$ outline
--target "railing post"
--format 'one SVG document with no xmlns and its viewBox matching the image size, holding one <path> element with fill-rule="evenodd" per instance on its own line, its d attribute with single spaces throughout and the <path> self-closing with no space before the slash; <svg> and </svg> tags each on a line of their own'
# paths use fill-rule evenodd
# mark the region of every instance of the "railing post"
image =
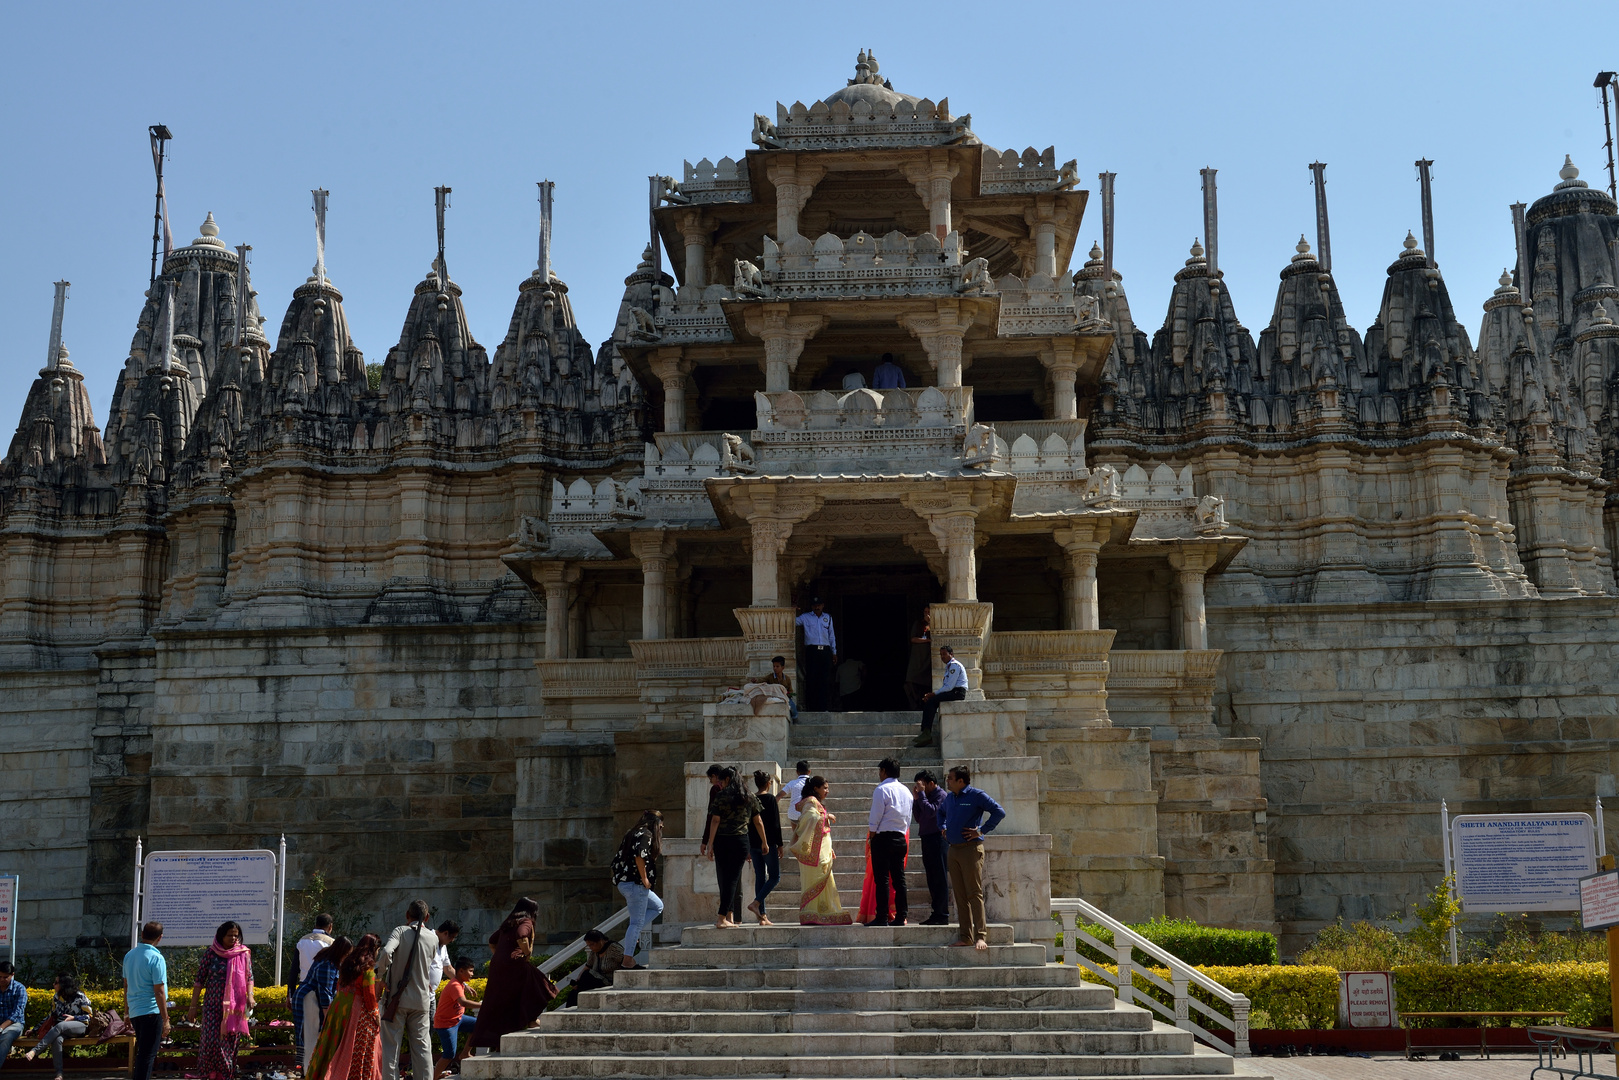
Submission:
<svg viewBox="0 0 1619 1080">
<path fill-rule="evenodd" d="M 1127 1004 L 1134 1002 L 1132 946 L 1128 941 L 1120 946 L 1116 933 L 1114 950 L 1118 967 L 1118 999 Z"/>
<path fill-rule="evenodd" d="M 1191 1030 L 1189 1006 L 1189 978 L 1184 968 L 1171 968 L 1171 982 L 1173 989 L 1173 1004 L 1176 1026 L 1183 1030 Z"/>
<path fill-rule="evenodd" d="M 1075 940 L 1077 928 L 1076 914 L 1071 908 L 1060 911 L 1060 920 L 1063 928 L 1064 942 L 1062 961 L 1064 965 L 1077 965 L 1078 954 Z"/>
<path fill-rule="evenodd" d="M 1238 995 L 1233 1003 L 1233 1044 L 1234 1056 L 1241 1057 L 1250 1056 L 1249 1039 L 1249 1019 L 1250 1001 L 1246 996 Z"/>
</svg>

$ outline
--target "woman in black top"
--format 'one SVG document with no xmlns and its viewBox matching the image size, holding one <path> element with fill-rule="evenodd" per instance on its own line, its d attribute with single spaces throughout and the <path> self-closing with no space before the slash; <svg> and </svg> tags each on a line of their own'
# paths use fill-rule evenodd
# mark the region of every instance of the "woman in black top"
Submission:
<svg viewBox="0 0 1619 1080">
<path fill-rule="evenodd" d="M 755 874 L 755 899 L 747 908 L 757 916 L 760 925 L 774 925 L 766 912 L 766 898 L 779 882 L 783 843 L 777 800 L 772 793 L 772 780 L 769 774 L 762 770 L 753 773 L 761 809 L 760 816 L 765 835 L 762 846 L 755 834 L 749 834 L 749 852 Z"/>
<path fill-rule="evenodd" d="M 659 810 L 644 810 L 638 823 L 624 837 L 612 863 L 612 880 L 626 900 L 630 918 L 623 939 L 626 969 L 646 961 L 646 952 L 642 945 L 643 937 L 650 938 L 650 924 L 662 914 L 664 903 L 655 892 L 663 831 L 663 819 Z"/>
</svg>

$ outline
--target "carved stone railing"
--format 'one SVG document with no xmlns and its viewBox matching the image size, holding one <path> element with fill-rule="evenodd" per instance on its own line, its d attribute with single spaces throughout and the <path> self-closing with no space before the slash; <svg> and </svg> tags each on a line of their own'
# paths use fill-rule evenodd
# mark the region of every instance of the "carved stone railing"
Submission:
<svg viewBox="0 0 1619 1080">
<path fill-rule="evenodd" d="M 932 428 L 965 428 L 973 423 L 972 389 L 967 387 L 876 390 L 863 388 L 838 395 L 822 390 L 805 395 L 792 391 L 755 394 L 758 430 L 762 433 L 813 431 Z"/>
<path fill-rule="evenodd" d="M 580 477 L 565 487 L 559 478 L 553 480 L 552 495 L 547 521 L 554 524 L 584 523 L 608 520 L 616 516 L 631 517 L 639 516 L 642 496 L 640 477 L 622 483 L 611 478 L 604 478 L 593 487 L 588 480 Z"/>
<path fill-rule="evenodd" d="M 776 123 L 769 126 L 761 116 L 755 122 L 763 128 L 755 132 L 755 141 L 770 148 L 795 149 L 838 149 L 868 146 L 925 146 L 977 142 L 970 129 L 971 116 L 951 117 L 947 97 L 936 104 L 927 97 L 917 101 L 901 98 L 890 107 L 859 100 L 852 104 L 838 99 L 830 104 L 819 100 L 809 107 L 798 101 L 789 108 L 778 101 Z"/>
<path fill-rule="evenodd" d="M 723 307 L 723 302 L 733 298 L 729 290 L 718 283 L 702 288 L 682 286 L 672 303 L 661 305 L 653 320 L 655 333 L 644 340 L 664 344 L 724 343 L 734 341 L 734 335 Z"/>
<path fill-rule="evenodd" d="M 942 241 L 929 232 L 911 238 L 896 230 L 880 238 L 861 231 L 846 240 L 830 232 L 813 241 L 801 236 L 790 236 L 779 244 L 768 235 L 764 239 L 758 286 L 751 288 L 746 273 L 739 274 L 737 297 L 782 300 L 813 298 L 878 298 L 923 295 L 953 295 L 966 289 L 960 235 L 951 231 Z M 987 272 L 983 284 L 988 287 Z"/>
<path fill-rule="evenodd" d="M 1110 654 L 1107 687 L 1109 713 L 1115 726 L 1152 727 L 1154 740 L 1218 735 L 1213 721 L 1216 680 L 1221 650 L 1163 650 L 1141 651 L 1115 650 Z"/>
<path fill-rule="evenodd" d="M 997 631 L 989 635 L 983 655 L 983 668 L 986 674 L 1052 672 L 1106 674 L 1109 652 L 1116 630 L 1075 630 L 1071 631 Z"/>
<path fill-rule="evenodd" d="M 753 202 L 747 166 L 725 155 L 716 165 L 705 157 L 695 165 L 688 161 L 684 161 L 684 174 L 677 190 L 688 202 L 696 204 Z"/>
<path fill-rule="evenodd" d="M 979 191 L 984 195 L 1047 191 L 1078 183 L 1077 161 L 1070 161 L 1059 168 L 1056 163 L 1054 146 L 1038 153 L 1031 146 L 1020 153 L 1011 149 L 1001 152 L 985 145 L 982 152 L 982 165 Z"/>
<path fill-rule="evenodd" d="M 1084 420 L 1044 420 L 1040 421 L 1000 422 L 989 425 L 995 433 L 995 459 L 997 467 L 1017 473 L 1070 473 L 1085 470 Z"/>
<path fill-rule="evenodd" d="M 752 452 L 747 432 L 697 431 L 654 434 L 655 443 L 645 444 L 643 476 L 647 482 L 681 479 L 699 479 L 752 471 L 751 458 Z M 734 445 L 726 436 L 734 437 L 737 441 Z"/>
<path fill-rule="evenodd" d="M 636 663 L 633 659 L 593 659 L 574 658 L 566 659 L 536 660 L 536 667 L 540 675 L 542 696 L 548 705 L 555 699 L 618 698 L 632 700 L 637 696 Z"/>
<path fill-rule="evenodd" d="M 791 607 L 748 607 L 732 609 L 743 631 L 744 648 L 750 676 L 760 678 L 770 673 L 772 656 L 783 655 L 789 673 L 796 681 L 795 635 L 797 610 Z"/>
<path fill-rule="evenodd" d="M 698 638 L 643 640 L 631 640 L 630 645 L 639 680 L 656 679 L 688 679 L 707 682 L 717 679 L 740 680 L 746 673 L 746 660 L 743 637 L 728 638 Z"/>
<path fill-rule="evenodd" d="M 1109 679 L 1110 686 L 1159 686 L 1164 687 L 1205 685 L 1212 691 L 1222 650 L 1113 650 L 1109 657 L 1110 666 Z"/>
<path fill-rule="evenodd" d="M 1178 505 L 1195 499 L 1191 466 L 1183 467 L 1178 474 L 1166 464 L 1158 464 L 1150 474 L 1139 465 L 1132 465 L 1120 476 L 1121 498 L 1134 505 L 1147 505 L 1151 504 Z"/>
<path fill-rule="evenodd" d="M 1004 337 L 1065 335 L 1079 331 L 1106 332 L 1112 325 L 1101 319 L 1095 298 L 1076 291 L 1071 281 L 1056 280 L 1036 272 L 1026 280 L 1009 274 L 997 280 L 993 288 L 1000 298 L 997 336 Z"/>
</svg>

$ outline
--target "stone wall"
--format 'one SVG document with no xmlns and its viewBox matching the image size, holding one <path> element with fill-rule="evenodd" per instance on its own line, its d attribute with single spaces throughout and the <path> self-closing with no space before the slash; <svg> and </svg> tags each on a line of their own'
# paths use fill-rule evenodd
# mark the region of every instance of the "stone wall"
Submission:
<svg viewBox="0 0 1619 1080">
<path fill-rule="evenodd" d="M 92 669 L 0 672 L 0 726 L 7 734 L 0 752 L 0 873 L 20 874 L 21 902 L 17 920 L 21 952 L 32 952 L 72 943 L 77 938 L 84 909 L 83 885 L 89 852 L 91 752 L 91 728 L 95 712 L 97 672 Z"/>
<path fill-rule="evenodd" d="M 1452 812 L 1592 811 L 1594 797 L 1613 795 L 1619 724 L 1619 604 L 1591 598 L 1548 601 L 1285 606 L 1210 609 L 1211 644 L 1225 650 L 1215 701 L 1221 734 L 1260 738 L 1269 848 L 1275 863 L 1276 910 L 1285 953 L 1296 951 L 1324 923 L 1392 915 L 1431 892 L 1443 876 L 1439 802 L 1447 799 Z M 1618 838 L 1610 825 L 1609 851 Z"/>
</svg>

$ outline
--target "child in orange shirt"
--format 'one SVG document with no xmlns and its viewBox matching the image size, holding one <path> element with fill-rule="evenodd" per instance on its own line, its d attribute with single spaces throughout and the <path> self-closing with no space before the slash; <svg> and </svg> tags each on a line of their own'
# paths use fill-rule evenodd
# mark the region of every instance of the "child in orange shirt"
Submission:
<svg viewBox="0 0 1619 1080">
<path fill-rule="evenodd" d="M 453 1071 L 460 1039 L 470 1032 L 475 1023 L 479 1000 L 471 996 L 467 983 L 473 976 L 474 966 L 471 960 L 458 957 L 454 962 L 454 975 L 440 991 L 433 1024 L 444 1055 L 435 1068 L 435 1080 L 439 1080 Z"/>
</svg>

